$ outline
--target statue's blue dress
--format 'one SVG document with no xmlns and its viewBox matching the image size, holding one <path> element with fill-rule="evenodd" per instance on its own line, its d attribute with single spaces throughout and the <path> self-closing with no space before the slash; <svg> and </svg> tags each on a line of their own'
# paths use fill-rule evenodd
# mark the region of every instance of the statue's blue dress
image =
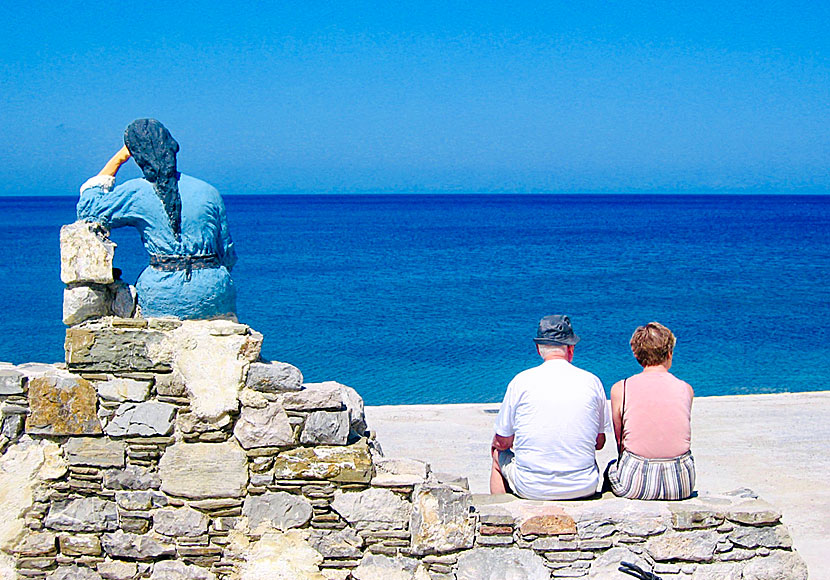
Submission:
<svg viewBox="0 0 830 580">
<path fill-rule="evenodd" d="M 142 317 L 174 316 L 183 319 L 203 319 L 236 315 L 236 292 L 229 273 L 236 261 L 234 245 L 230 235 L 223 201 L 217 190 L 201 180 L 182 174 L 178 183 L 181 200 L 181 234 L 179 240 L 175 237 L 164 207 L 152 184 L 144 179 L 134 179 L 112 189 L 113 179 L 102 175 L 91 179 L 82 186 L 77 209 L 78 219 L 97 222 L 108 228 L 136 227 L 153 264 L 153 256 L 180 264 L 171 268 L 149 266 L 138 277 L 136 288 Z M 190 259 L 201 261 L 191 268 L 180 265 Z"/>
</svg>

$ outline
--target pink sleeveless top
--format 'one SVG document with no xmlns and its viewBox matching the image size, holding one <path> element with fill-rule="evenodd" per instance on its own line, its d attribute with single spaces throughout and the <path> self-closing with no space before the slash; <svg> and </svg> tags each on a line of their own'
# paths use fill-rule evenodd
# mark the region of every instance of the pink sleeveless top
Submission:
<svg viewBox="0 0 830 580">
<path fill-rule="evenodd" d="M 623 389 L 622 418 L 622 442 L 623 448 L 637 455 L 651 459 L 665 459 L 677 457 L 690 451 L 691 431 L 690 423 L 693 392 L 691 386 L 675 377 L 671 373 L 650 371 L 638 374 L 626 380 Z"/>
</svg>

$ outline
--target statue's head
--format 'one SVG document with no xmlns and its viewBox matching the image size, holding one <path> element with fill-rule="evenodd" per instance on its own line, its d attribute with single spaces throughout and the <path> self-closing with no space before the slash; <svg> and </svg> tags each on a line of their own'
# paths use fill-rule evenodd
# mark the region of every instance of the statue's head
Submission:
<svg viewBox="0 0 830 580">
<path fill-rule="evenodd" d="M 162 202 L 169 219 L 174 235 L 178 237 L 181 230 L 181 201 L 178 189 L 178 176 L 176 155 L 179 150 L 179 145 L 166 128 L 158 120 L 145 118 L 133 121 L 126 129 L 124 138 L 125 144 L 132 157 L 141 169 L 146 180 L 154 185 L 155 190 Z"/>
<path fill-rule="evenodd" d="M 177 177 L 176 155 L 179 150 L 179 145 L 166 128 L 158 120 L 145 118 L 133 121 L 125 130 L 124 142 L 131 155 L 144 174 L 146 180 L 155 184 L 161 178 Z"/>
</svg>

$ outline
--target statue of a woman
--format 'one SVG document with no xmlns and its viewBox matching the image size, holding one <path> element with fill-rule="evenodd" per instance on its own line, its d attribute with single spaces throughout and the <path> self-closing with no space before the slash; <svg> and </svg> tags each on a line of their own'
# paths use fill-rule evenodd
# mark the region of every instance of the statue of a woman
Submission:
<svg viewBox="0 0 830 580">
<path fill-rule="evenodd" d="M 182 319 L 235 318 L 236 292 L 229 273 L 237 259 L 230 234 L 223 202 L 217 190 L 205 182 L 178 172 L 176 162 L 179 145 L 165 127 L 155 119 L 139 119 L 130 124 L 125 131 L 125 146 L 109 160 L 100 173 L 83 184 L 77 208 L 78 219 L 97 222 L 108 228 L 130 226 L 136 228 L 150 257 L 150 265 L 139 275 L 136 286 L 142 317 L 174 316 Z M 118 170 L 132 156 L 144 174 L 144 178 L 133 179 L 114 188 L 115 176 Z"/>
</svg>

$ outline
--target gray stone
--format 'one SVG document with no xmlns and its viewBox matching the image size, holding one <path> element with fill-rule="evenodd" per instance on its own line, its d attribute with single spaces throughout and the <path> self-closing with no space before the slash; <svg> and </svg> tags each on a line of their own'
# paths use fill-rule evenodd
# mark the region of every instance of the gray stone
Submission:
<svg viewBox="0 0 830 580">
<path fill-rule="evenodd" d="M 106 434 L 112 437 L 125 436 L 162 436 L 170 434 L 173 429 L 173 419 L 176 409 L 176 405 L 154 401 L 148 401 L 141 403 L 125 403 L 120 405 L 104 430 Z"/>
<path fill-rule="evenodd" d="M 112 377 L 106 381 L 98 382 L 95 385 L 98 395 L 102 400 L 121 402 L 129 401 L 138 402 L 146 401 L 149 396 L 151 381 L 141 381 L 132 379 Z"/>
<path fill-rule="evenodd" d="M 68 328 L 64 345 L 67 364 L 69 368 L 94 372 L 129 372 L 168 371 L 172 369 L 171 352 L 165 346 L 165 334 L 160 331 L 137 327 L 115 327 L 109 322 L 102 320 Z"/>
<path fill-rule="evenodd" d="M 175 546 L 166 542 L 162 538 L 147 534 L 138 534 L 126 533 L 121 530 L 115 532 L 102 535 L 102 544 L 106 553 L 113 558 L 123 558 L 139 560 L 151 560 L 163 556 L 173 556 L 176 552 Z"/>
<path fill-rule="evenodd" d="M 300 439 L 301 444 L 312 445 L 328 444 L 335 445 L 346 445 L 349 433 L 349 419 L 347 411 L 327 412 L 329 411 L 313 411 L 307 418 Z"/>
<path fill-rule="evenodd" d="M 341 530 L 313 530 L 309 538 L 309 542 L 313 548 L 326 558 L 340 559 L 341 558 L 360 558 L 362 555 L 363 540 L 350 526 Z"/>
<path fill-rule="evenodd" d="M 36 363 L 29 362 L 31 363 L 24 363 L 15 367 L 17 371 L 22 373 L 30 382 L 33 379 L 53 374 L 61 370 L 56 364 Z"/>
<path fill-rule="evenodd" d="M 617 570 L 623 561 L 635 564 L 647 572 L 651 572 L 651 566 L 639 555 L 624 547 L 614 547 L 601 554 L 591 562 L 589 570 L 589 578 L 608 579 L 614 579 L 628 577 Z"/>
<path fill-rule="evenodd" d="M 96 572 L 90 568 L 72 565 L 74 566 L 61 566 L 46 576 L 46 580 L 102 580 L 101 576 Z"/>
<path fill-rule="evenodd" d="M 59 436 L 74 435 L 96 435 L 101 433 L 101 425 L 96 413 L 97 398 L 95 390 L 88 381 L 64 371 L 55 371 L 29 381 L 28 398 L 30 413 L 26 420 L 26 432 L 30 434 Z"/>
<path fill-rule="evenodd" d="M 116 490 L 139 490 L 158 489 L 161 484 L 161 479 L 156 471 L 143 467 L 135 465 L 130 465 L 122 470 L 105 470 L 103 473 L 103 483 L 105 488 Z"/>
<path fill-rule="evenodd" d="M 0 432 L 2 435 L 10 440 L 15 440 L 23 431 L 25 423 L 25 415 L 21 414 L 10 414 L 2 417 L 2 429 Z"/>
<path fill-rule="evenodd" d="M 263 408 L 243 407 L 234 429 L 234 435 L 241 445 L 247 449 L 262 447 L 278 447 L 294 445 L 294 432 L 287 415 L 282 406 L 277 403 L 272 403 Z"/>
<path fill-rule="evenodd" d="M 457 580 L 504 580 L 510 578 L 526 580 L 549 580 L 550 572 L 545 565 L 543 559 L 530 550 L 521 550 L 517 548 L 477 548 L 459 554 L 456 575 Z"/>
<path fill-rule="evenodd" d="M 167 498 L 164 494 L 153 491 L 118 491 L 115 495 L 116 503 L 120 509 L 131 511 L 145 511 L 154 508 L 166 506 L 168 502 Z"/>
<path fill-rule="evenodd" d="M 165 396 L 182 397 L 187 396 L 186 388 L 183 376 L 178 372 L 175 371 L 170 373 L 158 374 L 155 378 L 155 385 L 156 393 L 160 396 Z"/>
<path fill-rule="evenodd" d="M 806 565 L 796 552 L 774 551 L 769 556 L 753 559 L 745 564 L 743 571 L 743 580 L 808 580 L 808 571 Z"/>
<path fill-rule="evenodd" d="M 177 443 L 167 448 L 159 463 L 159 472 L 162 482 L 161 489 L 168 494 L 193 499 L 242 497 L 245 493 L 248 480 L 247 458 L 244 452 L 234 440 L 222 443 Z"/>
<path fill-rule="evenodd" d="M 715 548 L 719 540 L 719 536 L 716 532 L 708 530 L 700 530 L 698 531 L 669 533 L 651 538 L 646 542 L 646 549 L 655 561 L 663 561 L 676 560 L 696 562 L 712 562 Z"/>
<path fill-rule="evenodd" d="M 380 522 L 402 528 L 409 522 L 412 511 L 412 505 L 387 489 L 372 488 L 359 492 L 347 492 L 337 491 L 330 506 L 349 523 L 368 522 Z"/>
<path fill-rule="evenodd" d="M 246 387 L 259 391 L 267 392 L 298 391 L 302 388 L 303 376 L 298 368 L 290 364 L 276 361 L 269 362 L 255 362 L 250 364 L 246 380 Z"/>
<path fill-rule="evenodd" d="M 61 264 L 60 276 L 63 284 L 86 283 L 110 284 L 114 281 L 113 277 L 112 264 L 116 244 L 109 240 L 109 235 L 107 230 L 98 224 L 78 221 L 61 227 L 60 234 Z"/>
<path fill-rule="evenodd" d="M 154 580 L 216 580 L 216 576 L 207 569 L 194 565 L 187 565 L 182 562 L 174 560 L 160 561 L 154 565 L 153 572 L 149 579 Z"/>
<path fill-rule="evenodd" d="M 460 491 L 447 486 L 422 485 L 416 488 L 413 494 L 413 509 L 410 524 L 412 553 L 416 555 L 449 552 L 472 547 L 475 533 L 475 522 L 470 516 L 470 494 L 465 491 Z"/>
<path fill-rule="evenodd" d="M 25 378 L 24 374 L 16 370 L 5 368 L 7 369 L 0 369 L 0 395 L 20 395 L 24 394 L 24 390 L 23 386 Z"/>
<path fill-rule="evenodd" d="M 133 580 L 137 572 L 137 566 L 135 562 L 129 562 L 117 560 L 107 559 L 102 562 L 99 562 L 97 566 L 98 573 L 106 580 Z"/>
<path fill-rule="evenodd" d="M 11 552 L 23 557 L 32 557 L 49 556 L 55 554 L 57 550 L 57 535 L 51 532 L 35 532 L 26 534 L 14 548 Z"/>
<path fill-rule="evenodd" d="M 98 532 L 116 530 L 118 523 L 118 517 L 115 503 L 95 497 L 60 501 L 52 503 L 44 522 L 47 528 L 55 530 L 79 532 Z"/>
<path fill-rule="evenodd" d="M 425 482 L 430 471 L 430 466 L 425 462 L 413 459 L 385 458 L 375 460 L 375 475 L 372 480 L 372 486 L 385 487 L 412 486 Z"/>
<path fill-rule="evenodd" d="M 200 417 L 196 414 L 191 412 L 179 413 L 176 420 L 177 429 L 185 433 L 205 433 L 213 431 L 221 431 L 231 424 L 232 420 L 228 414 L 222 414 L 221 416 L 209 419 Z"/>
<path fill-rule="evenodd" d="M 365 419 L 364 403 L 362 397 L 358 394 L 356 390 L 348 386 L 340 384 L 341 396 L 349 416 L 350 429 L 353 436 L 364 436 L 367 427 Z"/>
<path fill-rule="evenodd" d="M 291 528 L 304 526 L 311 518 L 313 511 L 311 505 L 304 497 L 283 492 L 270 492 L 260 495 L 250 495 L 246 497 L 243 506 L 243 515 L 247 516 L 250 528 L 254 530 L 258 528 L 264 523 L 270 528 L 274 528 L 285 531 Z"/>
<path fill-rule="evenodd" d="M 194 537 L 199 536 L 207 532 L 209 518 L 204 514 L 198 511 L 188 507 L 180 508 L 169 508 L 158 510 L 153 514 L 153 529 L 158 533 L 166 536 L 177 537 Z"/>
<path fill-rule="evenodd" d="M 124 442 L 100 437 L 73 437 L 68 440 L 64 446 L 65 457 L 70 465 L 80 465 L 100 467 L 124 467 L 126 446 Z"/>
<path fill-rule="evenodd" d="M 64 288 L 62 318 L 62 322 L 67 326 L 74 326 L 87 320 L 100 318 L 109 315 L 111 311 L 111 295 L 105 286 L 91 286 L 82 285 Z"/>
<path fill-rule="evenodd" d="M 742 580 L 743 577 L 740 565 L 723 563 L 698 565 L 692 576 L 692 580 Z M 660 573 L 659 568 L 656 572 Z"/>
<path fill-rule="evenodd" d="M 303 389 L 299 391 L 284 394 L 282 398 L 283 407 L 287 410 L 302 410 L 306 411 L 325 410 L 340 410 L 344 407 L 343 398 L 339 384 L 335 382 L 325 382 L 323 383 L 307 383 L 303 385 Z"/>
<path fill-rule="evenodd" d="M 113 295 L 111 306 L 112 314 L 117 317 L 124 318 L 131 318 L 135 312 L 137 301 L 137 293 L 135 287 L 123 281 L 119 280 L 109 286 Z"/>
<path fill-rule="evenodd" d="M 788 548 L 792 547 L 792 540 L 785 526 L 775 526 L 773 527 L 763 527 L 757 528 L 739 527 L 728 534 L 727 538 L 734 544 L 740 547 L 747 548 L 756 548 L 760 547 L 773 548 Z"/>
</svg>

